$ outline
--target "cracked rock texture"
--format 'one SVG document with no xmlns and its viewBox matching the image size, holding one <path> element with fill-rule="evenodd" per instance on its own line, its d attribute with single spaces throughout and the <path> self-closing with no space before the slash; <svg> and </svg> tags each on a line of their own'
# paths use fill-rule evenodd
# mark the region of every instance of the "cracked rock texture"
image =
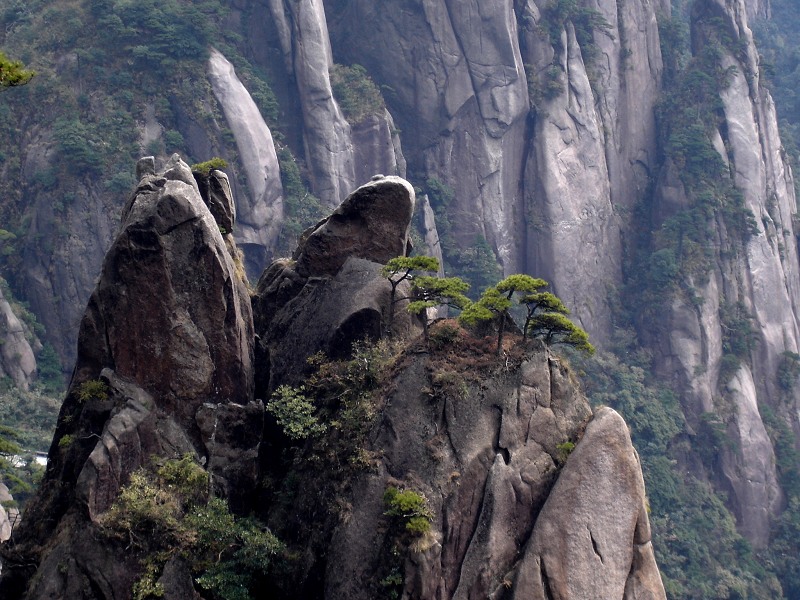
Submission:
<svg viewBox="0 0 800 600">
<path fill-rule="evenodd" d="M 347 355 L 353 342 L 366 338 L 377 340 L 388 326 L 388 307 L 391 285 L 380 273 L 381 266 L 392 258 L 405 255 L 409 245 L 409 229 L 415 203 L 415 192 L 408 182 L 398 177 L 377 178 L 352 192 L 328 218 L 304 233 L 292 260 L 280 259 L 265 270 L 257 285 L 253 301 L 256 332 L 259 338 L 256 349 L 260 369 L 256 383 L 259 395 L 264 398 L 281 383 L 294 383 L 306 370 L 305 359 L 322 349 L 332 355 Z M 416 330 L 418 326 L 403 308 L 404 303 L 397 303 L 393 327 L 398 334 Z M 408 286 L 402 286 L 399 298 L 407 294 Z"/>
<path fill-rule="evenodd" d="M 236 0 L 230 3 L 229 27 L 244 36 L 249 60 L 269 74 L 280 103 L 281 142 L 295 154 L 314 194 L 332 209 L 375 173 L 408 176 L 420 187 L 431 177 L 454 189 L 447 224 L 435 222 L 430 205 L 420 201 L 427 251 L 437 255 L 439 233 L 461 251 L 484 237 L 507 273 L 522 272 L 546 278 L 599 348 L 611 342 L 616 293 L 626 285 L 623 259 L 639 232 L 635 208 L 644 199 L 655 204 L 653 227 L 688 203 L 677 167 L 658 156 L 655 108 L 662 90 L 663 62 L 656 18 L 671 11 L 670 0 L 588 0 L 578 4 L 599 11 L 608 27 L 596 27 L 589 45 L 569 20 L 549 27 L 549 0 L 420 0 L 412 2 L 361 0 Z M 770 16 L 770 0 L 700 0 L 693 16 L 695 51 L 705 42 L 700 17 L 713 16 L 728 30 L 740 52 L 724 52 L 723 67 L 736 67 L 729 86 L 720 93 L 723 123 L 712 137 L 755 219 L 758 233 L 745 248 L 735 250 L 724 222 L 713 223 L 710 237 L 716 247 L 708 280 L 689 281 L 697 300 L 674 297 L 659 322 L 638 333 L 653 352 L 657 372 L 679 392 L 691 436 L 701 434 L 702 413 L 723 414 L 730 444 L 720 449 L 716 467 L 707 471 L 692 461 L 684 467 L 726 493 L 741 530 L 757 548 L 768 542 L 770 520 L 782 510 L 785 500 L 776 478 L 774 452 L 758 407 L 769 405 L 800 432 L 800 387 L 784 392 L 774 383 L 785 352 L 800 352 L 800 286 L 793 175 L 782 150 L 774 104 L 762 81 L 748 20 Z M 20 251 L 18 291 L 22 290 L 66 367 L 74 363 L 78 326 L 105 254 L 113 242 L 124 197 L 107 191 L 104 174 L 75 183 L 71 202 L 63 202 L 61 192 L 30 185 L 23 205 L 31 221 Z M 209 89 L 197 91 L 197 107 L 170 103 L 189 154 L 203 159 L 235 150 L 239 158 L 227 181 L 238 202 L 235 238 L 245 251 L 245 267 L 254 279 L 268 263 L 283 215 L 281 183 L 274 140 L 250 93 L 225 57 L 215 50 L 208 61 Z M 268 329 L 306 327 L 299 301 L 321 308 L 344 289 L 358 302 L 326 312 L 309 347 L 380 330 L 384 319 L 377 268 L 343 254 L 312 273 L 305 261 L 314 252 L 327 255 L 330 238 L 351 235 L 328 224 L 309 241 L 305 253 L 270 266 L 258 285 L 263 317 L 257 351 L 287 375 L 300 371 Z M 383 94 L 387 111 L 349 124 L 331 89 L 332 65 L 363 65 Z M 727 381 L 720 380 L 724 329 L 719 309 L 740 303 L 752 317 L 758 340 L 750 356 Z M 48 125 L 26 124 L 19 169 L 23 181 L 30 182 L 59 166 L 59 153 Z M 34 371 L 21 341 L 12 363 L 3 349 L 0 368 L 24 388 Z M 142 146 L 161 140 L 164 131 L 154 99 L 137 118 Z M 202 389 L 209 383 L 184 363 L 182 387 Z M 202 373 L 212 351 L 193 346 Z M 350 280 L 375 286 L 369 294 L 357 295 Z M 280 303 L 297 312 L 273 316 L 268 312 Z M 272 387 L 269 374 L 257 377 L 260 391 Z M 8 165 L 0 165 L 3 177 L 10 177 Z M 226 232 L 228 219 L 216 215 Z M 195 333 L 184 331 L 190 346 Z M 414 329 L 410 318 L 401 328 Z"/>
<path fill-rule="evenodd" d="M 341 504 L 347 513 L 334 521 L 325 539 L 294 539 L 310 570 L 292 589 L 327 599 L 369 599 L 381 595 L 380 573 L 386 573 L 393 539 L 382 496 L 389 485 L 409 489 L 424 495 L 433 516 L 432 530 L 412 546 L 399 567 L 404 583 L 400 597 L 433 599 L 542 598 L 666 599 L 652 550 L 641 468 L 622 418 L 611 409 L 601 409 L 594 417 L 565 366 L 541 345 L 520 364 L 490 372 L 462 372 L 436 353 L 410 355 L 397 370 L 378 421 L 369 434 L 368 456 L 376 457 L 370 467 L 350 481 Z M 296 506 L 281 524 L 289 532 L 319 512 L 313 501 L 317 489 L 314 477 L 301 475 Z M 441 369 L 464 379 L 461 393 L 441 384 Z M 578 442 L 575 450 L 565 463 L 564 442 Z"/>
<path fill-rule="evenodd" d="M 4 564 L 3 589 L 11 597 L 27 589 L 26 598 L 126 598 L 137 575 L 137 567 L 125 564 L 124 551 L 98 534 L 96 525 L 132 472 L 155 456 L 169 458 L 191 453 L 205 462 L 214 488 L 239 510 L 255 487 L 263 407 L 253 400 L 253 327 L 249 297 L 238 251 L 230 235 L 223 235 L 188 166 L 176 155 L 157 173 L 152 157 L 141 160 L 136 168 L 141 180 L 123 211 L 121 228 L 104 262 L 102 273 L 81 322 L 77 360 L 49 456 L 49 465 L 40 491 L 27 508 L 25 521 L 15 539 L 13 557 L 25 559 Z M 78 395 L 82 383 L 92 380 L 103 381 L 107 393 L 81 399 Z M 233 200 L 228 191 L 214 198 L 220 214 L 233 215 Z"/>
<path fill-rule="evenodd" d="M 144 564 L 130 559 L 123 543 L 99 534 L 99 525 L 133 471 L 154 457 L 169 458 L 192 454 L 209 471 L 212 488 L 239 514 L 260 513 L 288 545 L 287 572 L 265 586 L 289 591 L 289 597 L 371 600 L 387 590 L 381 582 L 390 569 L 403 574 L 402 598 L 465 599 L 528 597 L 562 585 L 564 598 L 585 597 L 587 589 L 602 589 L 604 599 L 665 598 L 652 555 L 641 470 L 622 419 L 608 408 L 593 415 L 567 366 L 539 341 L 501 361 L 491 345 L 459 332 L 467 350 L 422 344 L 419 324 L 399 305 L 389 327 L 390 285 L 380 273 L 381 263 L 406 252 L 416 194 L 408 182 L 396 177 L 377 178 L 351 193 L 332 215 L 304 234 L 294 258 L 275 261 L 262 275 L 251 305 L 237 248 L 220 226 L 235 218 L 234 204 L 220 172 L 197 178 L 176 154 L 161 171 L 151 156 L 138 161 L 139 184 L 122 213 L 122 228 L 110 250 L 81 324 L 78 359 L 57 427 L 42 488 L 29 506 L 13 546 L 3 549 L 2 598 L 72 598 L 84 600 L 128 598 Z M 314 474 L 316 460 L 290 462 L 300 470 L 288 473 L 278 430 L 255 397 L 267 398 L 278 385 L 300 383 L 307 372 L 307 358 L 323 350 L 331 359 L 350 359 L 352 342 L 389 335 L 408 343 L 360 425 L 369 430 L 364 440 L 332 457 L 340 467 Z M 391 484 L 423 493 L 431 515 L 431 531 L 398 555 L 392 552 L 394 532 L 387 519 L 384 493 Z M 186 562 L 174 555 L 158 575 L 167 599 L 199 598 Z M 327 439 L 311 440 L 296 453 L 335 448 L 341 427 L 330 422 Z M 282 485 L 296 485 L 288 513 L 280 511 Z M 85 381 L 102 381 L 104 392 L 81 397 Z M 537 582 L 539 562 L 547 567 L 547 583 Z M 336 480 L 333 494 L 319 487 Z"/>
<path fill-rule="evenodd" d="M 584 435 L 568 459 L 541 512 L 516 573 L 511 598 L 531 598 L 544 600 L 548 598 L 579 599 L 585 598 L 666 599 L 653 552 L 640 464 L 623 419 L 610 408 L 598 409 Z"/>
</svg>

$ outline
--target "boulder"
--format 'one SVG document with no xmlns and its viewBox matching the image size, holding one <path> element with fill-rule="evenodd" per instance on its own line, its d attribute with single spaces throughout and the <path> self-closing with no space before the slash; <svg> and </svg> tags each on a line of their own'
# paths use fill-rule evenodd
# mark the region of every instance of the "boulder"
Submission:
<svg viewBox="0 0 800 600">
<path fill-rule="evenodd" d="M 390 176 L 376 179 L 360 187 L 345 199 L 332 215 L 304 234 L 293 257 L 296 261 L 296 270 L 302 276 L 307 277 L 336 274 L 349 257 L 360 258 L 383 264 L 395 257 L 406 255 L 410 223 L 415 204 L 415 195 L 412 186 L 402 178 Z"/>
<path fill-rule="evenodd" d="M 284 259 L 276 261 L 264 272 L 257 285 L 253 300 L 254 319 L 258 340 L 256 350 L 256 396 L 266 399 L 277 385 L 296 383 L 307 370 L 306 359 L 320 350 L 334 357 L 346 356 L 354 342 L 367 338 L 374 341 L 383 335 L 388 327 L 391 285 L 380 273 L 382 265 L 392 258 L 405 255 L 409 244 L 409 228 L 415 201 L 413 187 L 403 179 L 391 176 L 377 178 L 354 191 L 330 216 L 304 233 L 292 260 Z M 420 330 L 414 321 L 404 310 L 397 308 L 392 326 L 395 335 L 412 335 Z M 407 287 L 401 284 L 398 297 L 407 296 Z"/>
<path fill-rule="evenodd" d="M 511 598 L 564 599 L 604 598 L 609 599 L 666 599 L 652 548 L 641 467 L 623 419 L 611 408 L 600 408 L 588 425 L 584 436 L 572 452 L 539 515 L 515 575 Z"/>
</svg>

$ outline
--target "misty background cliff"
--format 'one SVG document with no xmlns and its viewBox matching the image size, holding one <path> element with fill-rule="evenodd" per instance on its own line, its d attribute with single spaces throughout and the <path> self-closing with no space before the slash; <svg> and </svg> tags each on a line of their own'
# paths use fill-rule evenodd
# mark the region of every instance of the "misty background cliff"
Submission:
<svg viewBox="0 0 800 600">
<path fill-rule="evenodd" d="M 291 253 L 297 236 L 376 173 L 407 177 L 418 191 L 413 242 L 419 251 L 441 257 L 445 273 L 468 278 L 476 292 L 507 274 L 522 272 L 546 278 L 602 352 L 579 365 L 590 400 L 617 408 L 629 422 L 644 467 L 657 557 L 669 598 L 798 597 L 797 532 L 800 527 L 798 375 L 800 371 L 800 281 L 794 176 L 800 115 L 793 84 L 798 62 L 792 39 L 800 29 L 799 11 L 786 0 L 602 1 L 410 2 L 251 0 L 201 2 L 104 0 L 92 2 L 3 1 L 0 47 L 38 72 L 31 84 L 0 96 L 0 237 L 3 271 L 0 367 L 6 376 L 3 424 L 46 423 L 59 377 L 75 363 L 79 324 L 135 178 L 131 165 L 143 153 L 165 158 L 174 152 L 199 162 L 216 155 L 225 158 L 236 207 L 235 239 L 252 282 L 273 259 Z"/>
</svg>

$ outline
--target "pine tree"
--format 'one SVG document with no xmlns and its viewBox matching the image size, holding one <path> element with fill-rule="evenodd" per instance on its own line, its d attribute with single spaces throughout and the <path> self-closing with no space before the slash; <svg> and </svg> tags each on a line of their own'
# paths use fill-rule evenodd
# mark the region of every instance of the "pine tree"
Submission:
<svg viewBox="0 0 800 600">
<path fill-rule="evenodd" d="M 29 70 L 26 70 L 20 61 L 14 61 L 10 59 L 0 50 L 0 89 L 5 88 L 23 85 L 29 82 L 35 73 Z"/>
</svg>

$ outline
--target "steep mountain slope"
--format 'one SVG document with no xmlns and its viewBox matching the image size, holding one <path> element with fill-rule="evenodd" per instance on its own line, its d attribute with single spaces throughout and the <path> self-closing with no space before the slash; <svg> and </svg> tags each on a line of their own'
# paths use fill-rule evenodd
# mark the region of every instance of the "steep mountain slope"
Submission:
<svg viewBox="0 0 800 600">
<path fill-rule="evenodd" d="M 379 262 L 406 249 L 415 199 L 413 188 L 401 178 L 379 178 L 350 194 L 331 216 L 301 240 L 293 261 L 279 260 L 264 272 L 252 313 L 233 236 L 219 232 L 223 220 L 233 225 L 231 195 L 210 196 L 205 178 L 225 179 L 222 172 L 194 173 L 176 155 L 158 171 L 151 156 L 138 162 L 139 185 L 122 213 L 122 227 L 105 259 L 102 273 L 82 320 L 76 368 L 59 419 L 43 484 L 10 544 L 4 545 L 0 592 L 6 598 L 245 597 L 372 598 L 385 594 L 405 598 L 584 597 L 591 591 L 607 598 L 666 598 L 652 549 L 641 467 L 623 419 L 609 407 L 593 413 L 566 366 L 540 341 L 509 340 L 507 356 L 498 355 L 492 344 L 448 323 L 436 328 L 431 346 L 408 316 L 394 327 L 393 346 L 385 339 L 372 345 L 362 335 L 388 332 L 391 296 Z M 219 519 L 231 530 L 249 526 L 248 535 L 221 548 L 215 558 L 203 560 L 205 540 Z M 266 409 L 253 397 L 257 380 L 275 390 Z M 256 513 L 272 526 L 281 543 L 255 521 L 233 517 Z M 319 306 L 330 305 L 341 319 L 320 317 Z M 305 413 L 306 393 L 319 404 Z M 281 401 L 288 396 L 293 410 L 281 413 Z M 310 362 L 320 367 L 315 374 L 301 373 Z M 261 553 L 267 546 L 272 571 Z"/>
<path fill-rule="evenodd" d="M 751 21 L 793 8 L 783 1 L 553 0 L 457 3 L 445 0 L 377 4 L 360 0 L 202 2 L 37 2 L 11 2 L 4 12 L 1 45 L 40 71 L 28 88 L 0 98 L 2 214 L 4 272 L 18 298 L 28 301 L 67 368 L 73 361 L 78 324 L 132 178 L 128 164 L 145 151 L 164 158 L 175 149 L 199 161 L 218 154 L 227 160 L 238 220 L 232 234 L 244 252 L 246 270 L 254 279 L 273 256 L 289 253 L 295 237 L 321 217 L 320 206 L 335 207 L 351 189 L 376 173 L 406 175 L 419 189 L 425 251 L 442 255 L 448 273 L 464 274 L 478 287 L 496 281 L 498 269 L 546 277 L 599 347 L 616 354 L 584 368 L 596 378 L 586 388 L 626 413 L 642 450 L 645 477 L 658 508 L 654 534 L 670 539 L 671 528 L 713 505 L 715 536 L 724 535 L 731 554 L 717 560 L 710 541 L 660 545 L 671 550 L 664 567 L 671 596 L 700 597 L 734 588 L 742 595 L 775 594 L 771 573 L 785 568 L 768 546 L 788 538 L 799 513 L 798 473 L 798 264 L 791 148 L 778 134 L 777 115 L 750 32 Z M 744 540 L 736 535 L 715 491 L 723 497 Z M 628 403 L 629 388 L 648 390 Z M 652 414 L 641 397 L 659 403 Z M 793 588 L 781 574 L 785 596 Z"/>
</svg>

